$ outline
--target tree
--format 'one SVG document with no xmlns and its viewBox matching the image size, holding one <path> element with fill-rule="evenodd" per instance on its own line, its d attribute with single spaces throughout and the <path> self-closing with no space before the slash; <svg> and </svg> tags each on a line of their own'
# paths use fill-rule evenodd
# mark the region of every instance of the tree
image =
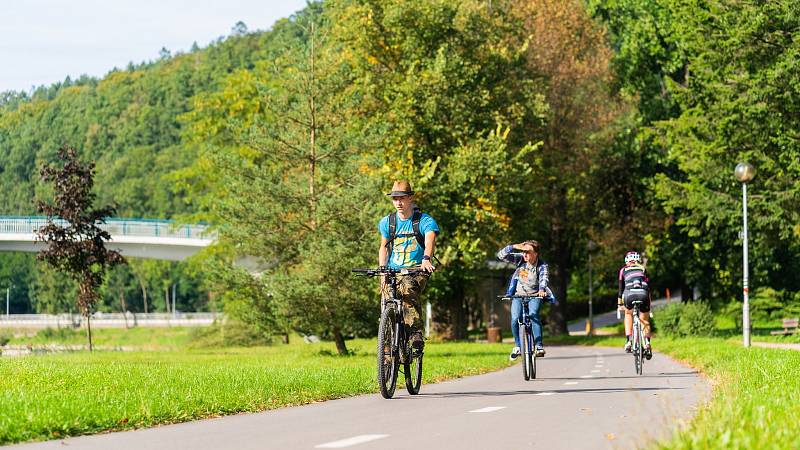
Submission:
<svg viewBox="0 0 800 450">
<path fill-rule="evenodd" d="M 87 335 L 90 352 L 92 349 L 92 339 L 90 321 L 93 308 L 99 297 L 99 289 L 103 282 L 106 270 L 112 266 L 125 263 L 124 259 L 118 251 L 105 249 L 105 241 L 110 240 L 110 234 L 97 225 L 104 223 L 104 219 L 115 212 L 112 206 L 93 208 L 95 195 L 92 191 L 94 176 L 94 163 L 84 163 L 80 162 L 74 149 L 65 146 L 60 149 L 58 154 L 63 166 L 59 167 L 47 165 L 43 166 L 40 172 L 43 182 L 52 182 L 54 190 L 53 203 L 40 201 L 37 208 L 47 216 L 47 223 L 37 231 L 38 238 L 49 246 L 39 252 L 38 257 L 60 271 L 68 273 L 78 285 L 77 305 L 87 320 Z"/>
<path fill-rule="evenodd" d="M 193 116 L 193 126 L 200 135 L 210 132 L 206 156 L 216 180 L 207 184 L 216 188 L 211 209 L 218 222 L 222 244 L 238 255 L 257 259 L 262 263 L 255 277 L 230 264 L 233 258 L 220 258 L 226 265 L 220 274 L 232 289 L 226 293 L 226 310 L 244 321 L 275 325 L 273 332 L 283 332 L 284 316 L 297 331 L 331 336 L 340 354 L 347 354 L 345 337 L 371 329 L 378 310 L 376 298 L 366 303 L 365 286 L 348 272 L 351 267 L 364 266 L 376 250 L 368 247 L 374 225 L 369 217 L 375 189 L 363 169 L 370 163 L 364 156 L 370 133 L 351 112 L 358 99 L 351 91 L 352 83 L 337 46 L 329 41 L 324 15 L 319 14 L 301 19 L 295 24 L 303 39 L 272 60 L 258 65 L 255 70 L 233 73 L 220 93 L 199 102 L 213 106 L 212 110 L 199 109 Z M 234 113 L 218 123 L 215 115 L 228 108 Z"/>
<path fill-rule="evenodd" d="M 524 185 L 532 200 L 518 222 L 526 233 L 536 232 L 544 248 L 543 252 L 550 265 L 554 291 L 560 302 L 559 306 L 550 309 L 548 323 L 551 334 L 566 333 L 567 289 L 573 269 L 583 268 L 585 242 L 592 231 L 599 228 L 594 219 L 604 208 L 604 203 L 597 201 L 598 193 L 612 185 L 602 168 L 610 162 L 602 157 L 608 154 L 604 150 L 611 145 L 616 123 L 625 114 L 626 105 L 613 91 L 614 74 L 611 67 L 612 50 L 606 45 L 605 30 L 594 22 L 581 2 L 557 0 L 530 0 L 516 4 L 513 11 L 522 23 L 522 27 L 531 38 L 525 53 L 529 72 L 540 74 L 546 85 L 544 94 L 547 105 L 546 120 L 542 128 L 529 134 L 531 140 L 543 136 L 543 146 L 532 155 L 533 176 L 526 178 Z"/>
<path fill-rule="evenodd" d="M 800 45 L 795 37 L 800 23 L 795 3 L 787 0 L 768 2 L 730 2 L 708 0 L 676 5 L 674 10 L 688 57 L 688 76 L 685 84 L 671 83 L 667 86 L 681 108 L 680 116 L 656 124 L 655 133 L 676 170 L 658 175 L 653 182 L 654 192 L 667 213 L 673 215 L 676 227 L 687 235 L 690 244 L 692 277 L 707 294 L 731 296 L 736 292 L 741 268 L 737 242 L 741 223 L 741 187 L 732 175 L 735 164 L 746 159 L 757 168 L 757 176 L 750 186 L 749 219 L 753 257 L 753 286 L 769 285 L 777 289 L 799 289 L 796 274 L 800 267 L 800 199 L 800 168 L 798 164 L 800 117 L 800 73 L 797 62 Z"/>
<path fill-rule="evenodd" d="M 484 1 L 341 1 L 329 2 L 335 38 L 345 46 L 344 54 L 354 71 L 355 85 L 363 95 L 356 112 L 381 133 L 376 153 L 382 166 L 372 175 L 383 180 L 406 177 L 413 182 L 421 208 L 436 218 L 441 230 L 437 253 L 444 267 L 431 278 L 426 296 L 433 301 L 436 331 L 447 338 L 466 338 L 467 316 L 465 295 L 489 256 L 508 238 L 516 214 L 529 201 L 520 181 L 530 174 L 529 158 L 538 141 L 526 130 L 540 130 L 545 107 L 541 94 L 543 87 L 537 74 L 526 70 L 525 37 L 503 7 L 492 8 Z"/>
</svg>

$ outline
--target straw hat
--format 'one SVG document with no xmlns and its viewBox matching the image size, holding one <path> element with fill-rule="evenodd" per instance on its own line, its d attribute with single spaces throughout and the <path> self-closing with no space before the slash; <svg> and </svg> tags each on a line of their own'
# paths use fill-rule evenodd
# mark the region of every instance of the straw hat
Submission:
<svg viewBox="0 0 800 450">
<path fill-rule="evenodd" d="M 391 192 L 386 195 L 394 197 L 397 196 L 402 196 L 413 195 L 414 191 L 412 190 L 410 182 L 407 180 L 399 180 L 394 182 Z"/>
</svg>

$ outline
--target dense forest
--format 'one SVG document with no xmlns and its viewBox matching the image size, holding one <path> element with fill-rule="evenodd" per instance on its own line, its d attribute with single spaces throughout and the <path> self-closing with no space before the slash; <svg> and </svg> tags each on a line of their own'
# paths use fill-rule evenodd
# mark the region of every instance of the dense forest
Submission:
<svg viewBox="0 0 800 450">
<path fill-rule="evenodd" d="M 60 145 L 69 144 L 97 164 L 97 200 L 117 204 L 119 216 L 209 222 L 221 232 L 219 246 L 184 264 L 137 260 L 110 273 L 101 309 L 143 311 L 149 295 L 150 310 L 164 311 L 171 286 L 177 283 L 179 310 L 221 308 L 264 333 L 313 332 L 337 338 L 374 333 L 377 300 L 370 287 L 350 276 L 349 267 L 375 264 L 378 219 L 392 208 L 383 194 L 394 178 L 409 178 L 418 190 L 419 205 L 437 219 L 442 229 L 438 255 L 442 263 L 428 290 L 440 335 L 463 338 L 475 306 L 475 288 L 495 250 L 510 242 L 533 238 L 542 242 L 560 305 L 547 310 L 549 331 L 560 333 L 588 295 L 587 244 L 595 241 L 595 292 L 608 301 L 615 297 L 615 273 L 626 249 L 643 250 L 657 291 L 681 289 L 683 297 L 709 300 L 717 309 L 736 312 L 741 276 L 741 185 L 732 177 L 735 164 L 747 160 L 757 168 L 750 199 L 753 304 L 756 314 L 769 315 L 786 307 L 800 310 L 800 78 L 797 8 L 792 1 L 662 0 L 381 0 L 331 0 L 311 5 L 265 32 L 250 33 L 242 23 L 210 46 L 113 71 L 102 79 L 80 78 L 27 92 L 0 94 L 0 215 L 33 215 L 35 199 L 47 192 L 37 177 L 39 165 L 53 160 Z M 68 310 L 74 288 L 60 275 L 37 265 L 32 255 L 0 254 L 0 287 L 13 286 L 12 312 Z M 256 277 L 230 263 L 240 254 L 258 259 L 262 269 Z"/>
</svg>

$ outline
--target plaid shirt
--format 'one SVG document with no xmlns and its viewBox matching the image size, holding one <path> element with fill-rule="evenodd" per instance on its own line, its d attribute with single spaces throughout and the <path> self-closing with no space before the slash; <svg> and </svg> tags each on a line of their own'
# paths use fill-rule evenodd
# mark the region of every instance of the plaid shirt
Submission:
<svg viewBox="0 0 800 450">
<path fill-rule="evenodd" d="M 546 291 L 548 296 L 551 297 L 552 293 L 549 287 L 549 275 L 548 264 L 544 261 L 538 258 L 535 264 L 526 263 L 522 255 L 512 253 L 513 249 L 510 245 L 503 248 L 497 253 L 497 257 L 501 260 L 515 264 L 516 268 L 512 278 L 518 280 L 515 295 L 532 295 L 540 291 Z"/>
</svg>

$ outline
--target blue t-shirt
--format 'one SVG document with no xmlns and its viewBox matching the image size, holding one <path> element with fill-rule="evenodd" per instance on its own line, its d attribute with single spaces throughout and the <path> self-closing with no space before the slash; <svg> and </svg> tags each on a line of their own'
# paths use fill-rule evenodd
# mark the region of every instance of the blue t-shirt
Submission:
<svg viewBox="0 0 800 450">
<path fill-rule="evenodd" d="M 398 213 L 396 224 L 396 234 L 389 258 L 388 266 L 392 268 L 407 268 L 416 266 L 421 264 L 424 253 L 424 248 L 420 247 L 414 234 L 412 217 L 406 220 L 402 220 Z M 419 229 L 423 236 L 430 232 L 435 232 L 438 236 L 439 230 L 438 225 L 432 217 L 427 214 L 423 213 L 420 218 Z M 378 229 L 383 237 L 389 239 L 389 216 L 387 215 L 381 219 L 378 225 Z"/>
</svg>

